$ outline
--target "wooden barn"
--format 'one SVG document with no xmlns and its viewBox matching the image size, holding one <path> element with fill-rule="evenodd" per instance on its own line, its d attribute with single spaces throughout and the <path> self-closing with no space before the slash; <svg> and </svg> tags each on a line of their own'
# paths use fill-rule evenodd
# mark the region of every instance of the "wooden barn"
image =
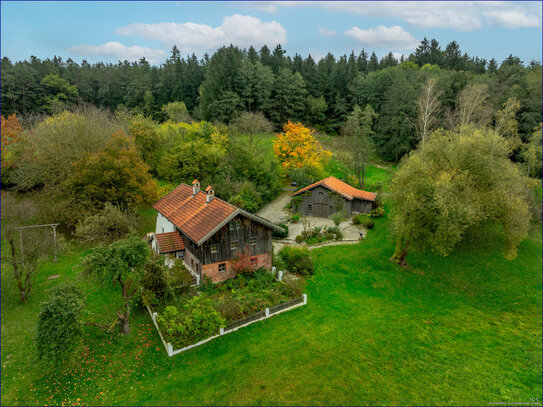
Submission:
<svg viewBox="0 0 543 407">
<path fill-rule="evenodd" d="M 252 268 L 271 268 L 272 238 L 272 230 L 284 230 L 263 218 L 245 211 L 220 199 L 215 197 L 213 188 L 209 185 L 205 191 L 200 191 L 200 183 L 195 179 L 192 186 L 181 184 L 154 204 L 153 208 L 158 212 L 156 227 L 156 232 L 152 238 L 152 246 L 157 253 L 169 253 L 183 259 L 186 267 L 196 278 L 199 283 L 205 274 L 215 282 L 222 281 L 236 276 L 231 262 L 241 254 L 248 256 Z"/>
<path fill-rule="evenodd" d="M 376 197 L 375 193 L 357 189 L 334 177 L 329 177 L 303 188 L 291 195 L 298 198 L 293 198 L 293 207 L 295 211 L 300 212 L 306 216 L 321 217 L 328 217 L 337 212 L 341 212 L 350 218 L 353 214 L 360 213 L 369 213 L 373 208 Z"/>
</svg>

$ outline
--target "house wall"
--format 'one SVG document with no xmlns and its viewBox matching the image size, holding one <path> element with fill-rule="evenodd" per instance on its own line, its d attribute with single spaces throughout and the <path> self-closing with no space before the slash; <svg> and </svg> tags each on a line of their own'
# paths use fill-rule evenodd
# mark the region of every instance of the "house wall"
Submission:
<svg viewBox="0 0 543 407">
<path fill-rule="evenodd" d="M 302 199 L 298 211 L 307 216 L 324 217 L 328 217 L 332 214 L 338 212 L 344 212 L 348 218 L 351 216 L 351 201 L 339 195 L 320 185 L 302 194 L 301 193 Z M 311 204 L 311 210 L 309 209 Z"/>
<path fill-rule="evenodd" d="M 161 214 L 159 212 L 157 218 L 156 223 L 156 233 L 158 234 L 163 233 L 167 233 L 176 231 L 176 226 Z"/>
<path fill-rule="evenodd" d="M 361 213 L 367 213 L 371 212 L 373 204 L 371 201 L 368 201 L 355 198 L 352 202 L 352 211 L 355 212 L 355 211 Z"/>
<path fill-rule="evenodd" d="M 205 275 L 211 278 L 214 283 L 222 281 L 235 277 L 236 273 L 232 261 L 228 261 L 224 262 L 219 262 L 207 264 L 202 266 L 202 275 Z M 271 253 L 263 253 L 251 257 L 256 259 L 256 268 L 264 268 L 270 270 L 272 261 L 271 257 Z M 226 263 L 226 272 L 219 272 L 219 264 Z"/>
<path fill-rule="evenodd" d="M 258 257 L 259 267 L 271 268 L 272 236 L 271 229 L 261 224 L 243 216 L 237 216 L 219 230 L 205 242 L 200 247 L 189 238 L 182 234 L 185 246 L 185 261 L 187 265 L 191 266 L 191 259 L 200 264 L 202 272 L 206 271 L 212 278 L 214 282 L 221 281 L 233 277 L 228 267 L 231 267 L 231 261 L 235 259 L 237 254 L 246 252 L 253 257 Z M 226 262 L 228 264 L 226 273 L 218 273 L 218 264 Z M 235 241 L 237 242 L 237 250 L 232 250 L 230 244 Z M 212 245 L 217 244 L 217 253 L 211 253 Z M 230 229 L 230 224 L 235 225 L 239 219 L 239 228 Z M 251 237 L 257 237 L 256 245 L 251 245 Z M 263 260 L 269 258 L 269 260 Z"/>
</svg>

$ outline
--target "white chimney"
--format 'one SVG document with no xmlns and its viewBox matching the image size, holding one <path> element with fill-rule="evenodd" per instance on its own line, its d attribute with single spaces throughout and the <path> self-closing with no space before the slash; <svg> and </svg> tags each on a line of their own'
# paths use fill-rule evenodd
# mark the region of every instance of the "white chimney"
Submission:
<svg viewBox="0 0 543 407">
<path fill-rule="evenodd" d="M 197 194 L 200 190 L 200 184 L 198 180 L 196 178 L 192 183 L 193 192 L 193 196 Z"/>
<path fill-rule="evenodd" d="M 206 191 L 207 195 L 206 196 L 206 203 L 210 203 L 214 198 L 214 189 L 210 186 L 208 186 L 205 191 Z"/>
</svg>

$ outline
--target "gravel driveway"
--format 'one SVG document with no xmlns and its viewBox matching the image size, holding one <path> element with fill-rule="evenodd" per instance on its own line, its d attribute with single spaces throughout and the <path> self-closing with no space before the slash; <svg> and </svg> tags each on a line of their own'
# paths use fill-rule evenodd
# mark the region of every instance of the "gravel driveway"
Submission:
<svg viewBox="0 0 543 407">
<path fill-rule="evenodd" d="M 259 211 L 258 210 L 257 215 L 262 217 L 267 220 L 273 223 L 286 223 L 286 219 L 289 213 L 283 209 L 289 202 L 292 191 L 288 191 L 281 194 L 274 200 L 265 206 Z"/>
</svg>

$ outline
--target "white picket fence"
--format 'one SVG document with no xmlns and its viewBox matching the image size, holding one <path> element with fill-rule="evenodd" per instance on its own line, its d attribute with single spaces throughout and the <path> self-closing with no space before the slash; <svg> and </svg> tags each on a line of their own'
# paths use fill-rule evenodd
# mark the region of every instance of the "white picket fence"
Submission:
<svg viewBox="0 0 543 407">
<path fill-rule="evenodd" d="M 292 306 L 271 313 L 269 308 L 264 309 L 265 313 L 263 317 L 248 322 L 244 324 L 228 330 L 220 328 L 218 335 L 211 336 L 197 343 L 187 346 L 183 348 L 174 350 L 172 344 L 166 341 L 161 332 L 156 319 L 157 313 L 152 311 L 148 305 L 147 309 L 163 343 L 169 357 L 173 356 L 180 353 L 201 345 L 218 337 L 238 330 L 251 324 L 281 313 L 307 304 L 307 295 L 302 293 L 302 301 Z"/>
</svg>

